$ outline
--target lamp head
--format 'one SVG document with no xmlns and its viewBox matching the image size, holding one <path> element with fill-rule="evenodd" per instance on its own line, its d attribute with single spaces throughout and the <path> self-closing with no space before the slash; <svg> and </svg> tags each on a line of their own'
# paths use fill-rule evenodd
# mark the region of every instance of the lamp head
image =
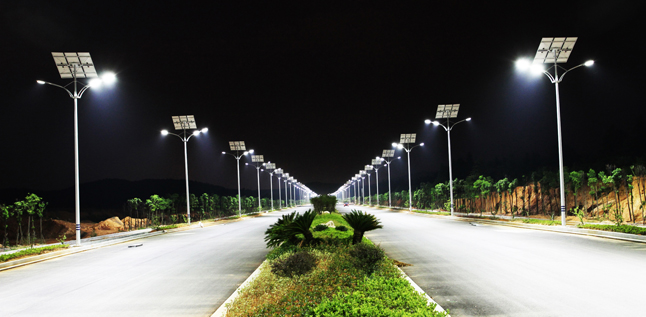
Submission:
<svg viewBox="0 0 646 317">
<path fill-rule="evenodd" d="M 420 146 L 424 146 L 424 143 L 420 143 Z"/>
<path fill-rule="evenodd" d="M 426 125 L 430 124 L 433 122 L 429 119 L 427 119 L 424 121 Z"/>
<path fill-rule="evenodd" d="M 164 137 L 165 136 L 169 134 L 170 133 L 166 130 L 162 130 L 161 133 Z"/>
<path fill-rule="evenodd" d="M 224 152 L 223 150 L 222 154 L 226 154 L 225 150 Z"/>
<path fill-rule="evenodd" d="M 208 128 L 204 128 L 200 130 L 202 134 L 203 133 L 204 133 L 208 132 Z"/>
<path fill-rule="evenodd" d="M 594 64 L 594 60 L 589 60 L 585 62 L 584 65 L 588 67 L 592 66 Z"/>
<path fill-rule="evenodd" d="M 46 82 L 41 80 L 37 80 L 37 83 L 42 85 L 46 83 Z"/>
</svg>

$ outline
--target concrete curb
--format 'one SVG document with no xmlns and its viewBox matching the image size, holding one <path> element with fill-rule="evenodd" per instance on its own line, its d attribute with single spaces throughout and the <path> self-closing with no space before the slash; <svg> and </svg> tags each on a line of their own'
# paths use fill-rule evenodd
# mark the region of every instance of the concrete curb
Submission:
<svg viewBox="0 0 646 317">
<path fill-rule="evenodd" d="M 435 311 L 440 312 L 447 312 L 436 302 L 418 285 L 400 268 L 396 266 L 396 267 L 400 272 L 402 276 L 403 277 L 408 281 L 415 290 L 423 295 L 427 299 L 427 303 L 434 303 L 436 306 Z M 451 316 L 447 314 L 447 316 L 449 316 L 450 317 Z"/>
<path fill-rule="evenodd" d="M 233 293 L 210 317 L 223 317 L 227 315 L 228 309 L 226 306 L 234 301 L 239 295 L 240 291 L 255 279 L 259 275 L 262 268 L 269 261 L 265 259 L 260 265 Z"/>
</svg>

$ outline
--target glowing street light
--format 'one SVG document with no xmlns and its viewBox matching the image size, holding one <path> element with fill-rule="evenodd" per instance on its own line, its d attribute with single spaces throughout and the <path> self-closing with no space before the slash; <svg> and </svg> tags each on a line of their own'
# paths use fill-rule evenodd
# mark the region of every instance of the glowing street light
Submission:
<svg viewBox="0 0 646 317">
<path fill-rule="evenodd" d="M 257 179 L 258 195 L 258 199 L 259 207 L 258 211 L 259 213 L 262 209 L 261 203 L 260 186 L 260 171 L 262 164 L 264 161 L 264 156 L 262 155 L 251 155 L 252 162 L 254 166 L 257 170 Z M 250 163 L 246 163 L 247 166 Z"/>
<path fill-rule="evenodd" d="M 187 217 L 187 221 L 190 225 L 190 207 L 189 184 L 188 168 L 187 157 L 187 142 L 192 136 L 196 136 L 202 133 L 208 132 L 208 128 L 204 128 L 200 130 L 194 130 L 191 134 L 187 136 L 186 129 L 196 129 L 196 125 L 195 120 L 193 115 L 185 115 L 183 116 L 172 116 L 173 123 L 176 130 L 183 130 L 182 135 L 171 133 L 166 130 L 162 130 L 161 133 L 164 136 L 168 135 L 172 135 L 176 136 L 182 140 L 184 144 L 185 172 L 186 191 Z"/>
<path fill-rule="evenodd" d="M 391 186 L 390 165 L 393 161 L 394 155 L 395 150 L 384 149 L 382 153 L 383 160 L 386 164 L 388 171 L 388 192 L 389 208 L 392 208 L 391 201 Z M 402 157 L 397 157 L 398 160 Z"/>
<path fill-rule="evenodd" d="M 376 177 L 376 188 L 377 206 L 381 205 L 380 204 L 379 199 L 379 184 L 378 169 L 382 167 L 381 163 L 383 162 L 383 158 L 381 158 L 377 157 L 377 158 L 372 160 L 372 164 L 374 171 L 375 169 Z"/>
<path fill-rule="evenodd" d="M 559 84 L 567 73 L 577 68 L 584 66 L 589 67 L 593 65 L 594 61 L 590 60 L 571 68 L 567 69 L 558 65 L 560 63 L 566 63 L 578 38 L 576 37 L 550 37 L 542 39 L 532 64 L 527 59 L 522 59 L 516 62 L 516 66 L 519 70 L 526 71 L 530 71 L 535 74 L 544 74 L 555 85 L 556 99 L 557 123 L 559 158 L 560 190 L 561 214 L 562 226 L 566 225 L 565 195 L 564 172 L 561 126 L 559 89 Z M 547 69 L 543 69 L 543 64 L 549 64 L 551 63 L 555 64 Z M 565 71 L 559 76 L 558 71 L 559 68 Z M 553 69 L 554 74 L 549 73 L 550 69 Z"/>
<path fill-rule="evenodd" d="M 407 153 L 408 164 L 409 196 L 409 211 L 413 212 L 412 211 L 412 191 L 411 180 L 410 153 L 412 149 L 418 146 L 424 146 L 424 142 L 417 145 L 411 146 L 411 144 L 415 144 L 416 134 L 412 134 L 401 134 L 400 143 L 393 143 L 392 146 L 398 149 L 404 149 Z"/>
<path fill-rule="evenodd" d="M 246 147 L 244 141 L 230 141 L 230 150 L 235 152 L 235 154 L 229 153 L 223 151 L 222 154 L 228 154 L 234 157 L 237 161 L 237 169 L 238 191 L 239 213 L 239 217 L 241 217 L 241 199 L 240 176 L 240 158 L 249 154 L 251 154 L 255 151 L 253 150 L 246 151 Z M 241 151 L 245 151 L 241 154 L 240 153 Z"/>
<path fill-rule="evenodd" d="M 451 149 L 451 145 L 450 132 L 454 126 L 462 122 L 467 121 L 471 121 L 470 117 L 460 121 L 450 124 L 449 118 L 456 118 L 459 110 L 459 104 L 454 104 L 450 105 L 438 105 L 436 115 L 436 119 L 446 119 L 446 125 L 441 124 L 439 121 L 424 120 L 426 124 L 431 124 L 431 123 L 435 126 L 441 126 L 447 131 L 448 145 L 449 172 L 450 194 L 450 208 L 451 216 L 454 216 L 454 209 L 453 186 L 452 168 Z"/>
<path fill-rule="evenodd" d="M 78 127 L 78 101 L 89 88 L 97 88 L 103 84 L 113 84 L 116 80 L 116 76 L 112 73 L 106 73 L 99 78 L 92 60 L 88 52 L 51 52 L 52 56 L 54 60 L 60 76 L 64 79 L 71 78 L 72 82 L 64 86 L 41 80 L 37 80 L 37 83 L 42 85 L 46 84 L 60 88 L 66 91 L 73 100 L 74 106 L 74 145 L 75 167 L 75 203 L 76 237 L 76 245 L 80 247 L 81 243 L 80 208 L 79 173 Z M 92 78 L 88 84 L 79 83 L 84 86 L 78 91 L 78 78 Z M 73 92 L 65 88 L 73 83 Z"/>
<path fill-rule="evenodd" d="M 276 167 L 275 163 L 267 162 L 268 163 L 263 163 L 265 170 L 267 170 L 270 175 L 270 197 L 271 211 L 275 210 L 274 209 L 273 202 L 273 175 L 276 169 Z M 280 185 L 280 180 L 279 183 Z"/>
</svg>

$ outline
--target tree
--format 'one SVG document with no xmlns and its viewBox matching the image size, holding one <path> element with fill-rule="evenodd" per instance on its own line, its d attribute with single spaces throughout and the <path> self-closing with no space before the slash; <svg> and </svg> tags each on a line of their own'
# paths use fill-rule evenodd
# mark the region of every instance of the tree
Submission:
<svg viewBox="0 0 646 317">
<path fill-rule="evenodd" d="M 4 234 L 3 237 L 2 246 L 5 247 L 9 244 L 8 235 L 8 222 L 11 217 L 13 213 L 13 206 L 9 205 L 0 204 L 0 215 L 3 221 Z"/>
<path fill-rule="evenodd" d="M 583 171 L 573 171 L 569 173 L 570 177 L 570 178 L 573 189 L 574 201 L 574 208 L 579 207 L 578 198 L 578 193 L 583 184 L 585 176 L 585 172 Z"/>
<path fill-rule="evenodd" d="M 354 231 L 352 244 L 356 244 L 361 243 L 363 236 L 365 232 L 381 228 L 383 228 L 378 219 L 373 215 L 356 210 L 352 210 L 350 213 L 343 215 L 343 217 L 353 229 Z"/>
<path fill-rule="evenodd" d="M 518 186 L 518 179 L 515 178 L 513 181 L 509 182 L 507 188 L 508 193 L 508 197 L 511 201 L 512 193 L 513 193 L 515 197 L 514 201 L 511 202 L 511 213 L 512 219 L 514 218 L 515 214 L 518 210 L 517 203 L 517 193 L 515 190 Z"/>
<path fill-rule="evenodd" d="M 162 218 L 163 216 L 164 209 L 165 210 L 169 208 L 169 201 L 157 195 L 151 195 L 149 199 L 146 200 L 146 204 L 149 208 L 151 212 L 155 213 L 152 220 L 153 224 L 159 224 L 159 217 L 158 213 L 161 213 Z"/>
<path fill-rule="evenodd" d="M 494 184 L 494 186 L 499 197 L 499 201 L 502 203 L 505 191 L 506 191 L 509 185 L 509 182 L 507 178 L 503 178 Z M 494 217 L 497 212 L 500 205 L 500 203 L 495 205 L 495 209 L 494 207 L 495 213 L 492 209 L 492 215 L 493 213 Z M 503 212 L 506 212 L 506 201 L 503 208 Z M 508 194 L 508 198 L 509 200 L 509 196 Z"/>
<path fill-rule="evenodd" d="M 486 211 L 486 201 L 491 191 L 492 183 L 491 179 L 480 175 L 476 181 L 475 181 L 473 186 L 479 190 L 481 201 L 481 216 L 482 214 L 482 210 Z"/>
<path fill-rule="evenodd" d="M 609 180 L 612 185 L 612 188 L 615 195 L 615 207 L 614 211 L 615 223 L 620 226 L 623 222 L 623 209 L 621 206 L 621 202 L 619 196 L 619 186 L 623 177 L 621 168 L 612 169 L 612 166 L 609 165 L 608 168 L 612 170 L 610 175 Z"/>
<path fill-rule="evenodd" d="M 590 189 L 589 195 L 594 196 L 595 198 L 594 206 L 596 207 L 598 204 L 599 184 L 599 180 L 596 173 L 593 169 L 590 169 L 587 174 L 587 182 L 588 186 Z"/>
</svg>

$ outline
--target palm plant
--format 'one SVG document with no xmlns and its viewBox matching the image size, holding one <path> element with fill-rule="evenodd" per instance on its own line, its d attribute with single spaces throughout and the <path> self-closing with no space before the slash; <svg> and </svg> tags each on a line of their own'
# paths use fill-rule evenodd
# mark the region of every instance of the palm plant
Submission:
<svg viewBox="0 0 646 317">
<path fill-rule="evenodd" d="M 352 210 L 351 213 L 343 215 L 343 217 L 350 226 L 354 229 L 353 240 L 352 244 L 356 244 L 361 242 L 365 232 L 381 228 L 383 228 L 378 219 L 373 215 L 356 210 Z"/>
<path fill-rule="evenodd" d="M 311 244 L 314 240 L 313 234 L 310 230 L 312 223 L 316 216 L 316 212 L 310 209 L 302 214 L 299 214 L 295 212 L 285 215 L 267 229 L 265 233 L 265 241 L 268 247 L 276 248 L 285 243 L 302 246 Z M 299 242 L 297 234 L 303 234 L 304 239 Z"/>
</svg>

